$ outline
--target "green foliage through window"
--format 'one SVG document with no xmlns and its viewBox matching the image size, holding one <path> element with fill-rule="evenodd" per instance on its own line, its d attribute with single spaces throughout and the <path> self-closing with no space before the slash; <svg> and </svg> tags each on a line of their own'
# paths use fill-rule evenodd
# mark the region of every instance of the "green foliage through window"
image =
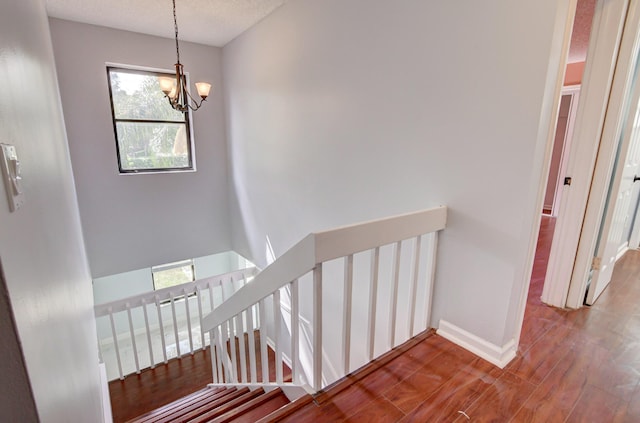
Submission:
<svg viewBox="0 0 640 423">
<path fill-rule="evenodd" d="M 161 266 L 152 267 L 152 275 L 154 287 L 155 290 L 183 284 L 184 283 L 191 282 L 195 280 L 193 261 L 191 260 L 186 260 L 181 262 L 173 263 Z"/>
<path fill-rule="evenodd" d="M 189 114 L 173 110 L 159 87 L 159 77 L 173 75 L 164 73 L 107 67 L 115 132 L 116 137 L 120 172 L 124 173 L 175 170 L 193 170 L 193 165 L 189 125 Z"/>
</svg>

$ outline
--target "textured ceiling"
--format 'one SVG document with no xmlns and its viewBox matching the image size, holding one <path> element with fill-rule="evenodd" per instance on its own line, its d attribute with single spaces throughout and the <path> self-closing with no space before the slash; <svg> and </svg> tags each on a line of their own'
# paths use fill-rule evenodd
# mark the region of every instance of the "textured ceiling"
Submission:
<svg viewBox="0 0 640 423">
<path fill-rule="evenodd" d="M 180 39 L 215 46 L 223 46 L 287 1 L 288 0 L 176 0 L 176 5 Z M 172 0 L 46 0 L 48 16 L 69 20 L 160 36 L 173 38 Z"/>
<path fill-rule="evenodd" d="M 223 46 L 286 2 L 288 0 L 176 0 L 177 14 L 180 31 L 180 39 L 215 46 Z M 172 38 L 173 34 L 172 7 L 171 0 L 46 0 L 48 14 L 53 17 L 142 33 Z M 596 0 L 579 0 L 577 9 L 568 62 L 577 62 L 585 60 Z"/>
</svg>

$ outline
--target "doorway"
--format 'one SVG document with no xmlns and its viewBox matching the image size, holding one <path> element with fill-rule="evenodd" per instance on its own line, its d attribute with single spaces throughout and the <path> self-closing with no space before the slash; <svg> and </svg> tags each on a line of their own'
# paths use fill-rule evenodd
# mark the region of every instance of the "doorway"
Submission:
<svg viewBox="0 0 640 423">
<path fill-rule="evenodd" d="M 541 298 L 546 304 L 558 307 L 580 308 L 584 299 L 584 290 L 579 296 L 576 281 L 586 285 L 587 275 L 591 268 L 595 245 L 610 179 L 609 175 L 614 162 L 617 133 L 624 107 L 628 103 L 630 83 L 632 79 L 638 42 L 638 5 L 628 0 L 599 0 L 595 6 L 593 24 L 577 114 L 573 146 L 569 159 L 567 176 L 571 180 L 563 188 L 549 260 L 547 276 Z"/>
</svg>

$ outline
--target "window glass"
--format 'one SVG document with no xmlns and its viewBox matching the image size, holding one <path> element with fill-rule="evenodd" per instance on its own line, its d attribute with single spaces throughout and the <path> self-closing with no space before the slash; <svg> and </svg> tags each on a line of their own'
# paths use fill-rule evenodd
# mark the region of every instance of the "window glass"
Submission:
<svg viewBox="0 0 640 423">
<path fill-rule="evenodd" d="M 160 266 L 156 266 L 152 267 L 152 273 L 154 288 L 156 290 L 173 286 L 180 285 L 185 283 L 195 281 L 195 276 L 193 262 L 192 260 L 185 260 L 180 262 L 172 263 Z"/>
<path fill-rule="evenodd" d="M 159 85 L 159 77 L 173 76 L 172 74 L 157 72 L 108 67 L 108 74 L 113 118 L 117 149 L 119 169 L 121 173 L 129 173 L 178 170 L 193 170 L 193 155 L 189 127 L 191 115 L 174 110 L 164 96 Z"/>
</svg>

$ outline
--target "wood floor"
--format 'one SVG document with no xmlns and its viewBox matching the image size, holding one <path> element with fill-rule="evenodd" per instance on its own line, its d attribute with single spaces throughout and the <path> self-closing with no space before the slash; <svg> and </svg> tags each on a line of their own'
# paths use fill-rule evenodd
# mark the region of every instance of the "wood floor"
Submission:
<svg viewBox="0 0 640 423">
<path fill-rule="evenodd" d="M 504 369 L 500 369 L 436 335 L 427 337 L 391 361 L 335 395 L 323 395 L 280 421 L 289 422 L 458 422 L 640 422 L 640 251 L 630 251 L 617 264 L 611 284 L 594 306 L 574 311 L 560 310 L 545 306 L 539 301 L 554 222 L 552 218 L 544 216 L 518 356 Z"/>
<path fill-rule="evenodd" d="M 186 355 L 179 359 L 172 359 L 165 365 L 159 365 L 154 369 L 147 369 L 138 374 L 128 375 L 124 380 L 115 380 L 109 383 L 110 396 L 114 423 L 119 423 L 128 421 L 195 392 L 205 387 L 212 382 L 212 371 L 210 355 L 210 349 L 196 351 L 193 355 Z M 254 336 L 255 342 L 257 379 L 262 382 L 262 366 L 259 332 L 255 332 Z M 268 347 L 269 381 L 276 381 L 275 354 L 272 349 Z M 283 378 L 286 382 L 291 380 L 291 369 L 283 364 Z M 239 347 L 236 339 L 236 350 L 239 357 Z M 248 344 L 248 336 L 245 334 L 245 343 Z M 238 361 L 238 375 L 241 368 Z M 247 356 L 247 369 L 249 364 Z"/>
</svg>

